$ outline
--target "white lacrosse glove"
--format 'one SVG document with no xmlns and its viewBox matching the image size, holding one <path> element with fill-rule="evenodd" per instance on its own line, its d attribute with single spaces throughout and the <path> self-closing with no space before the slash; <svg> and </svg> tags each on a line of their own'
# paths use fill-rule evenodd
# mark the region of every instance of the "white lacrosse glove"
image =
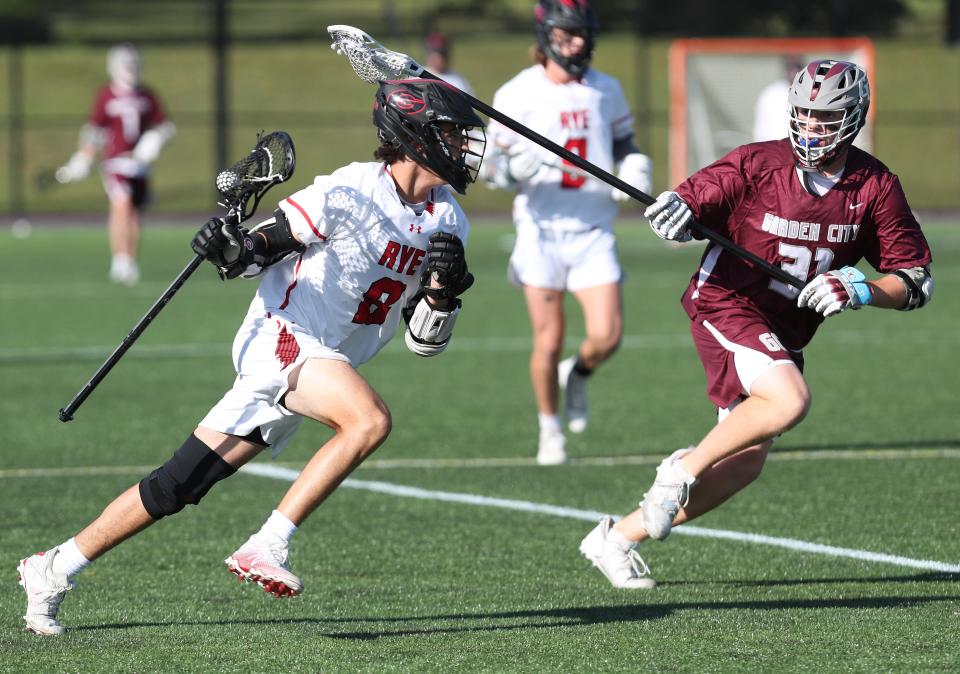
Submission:
<svg viewBox="0 0 960 674">
<path fill-rule="evenodd" d="M 522 144 L 518 143 L 510 147 L 508 151 L 509 159 L 508 164 L 508 168 L 511 179 L 516 182 L 523 182 L 528 181 L 534 177 L 540 169 L 542 161 L 536 152 Z"/>
<path fill-rule="evenodd" d="M 89 175 L 93 161 L 90 156 L 82 152 L 78 151 L 73 154 L 66 164 L 58 168 L 55 172 L 55 177 L 58 182 L 63 184 L 83 180 Z"/>
<path fill-rule="evenodd" d="M 659 195 L 655 203 L 651 205 L 645 210 L 644 215 L 650 222 L 651 227 L 658 237 L 665 240 L 680 242 L 690 241 L 693 237 L 689 230 L 689 224 L 692 218 L 692 213 L 688 205 L 675 192 L 667 191 Z"/>
<path fill-rule="evenodd" d="M 864 274 L 855 268 L 847 266 L 838 270 L 834 270 L 818 275 L 803 288 L 797 299 L 797 307 L 807 307 L 827 317 L 837 314 L 847 309 L 858 309 L 862 306 L 870 304 L 872 300 L 872 292 L 866 281 Z"/>
<path fill-rule="evenodd" d="M 625 182 L 635 187 L 642 192 L 649 194 L 652 190 L 652 162 L 649 156 L 639 153 L 631 153 L 624 157 L 619 166 L 618 177 Z M 628 201 L 631 197 L 626 193 L 614 187 L 611 194 L 615 201 Z"/>
<path fill-rule="evenodd" d="M 142 134 L 131 154 L 132 158 L 141 164 L 148 166 L 157 160 L 161 150 L 175 133 L 175 126 L 170 122 L 165 122 L 159 126 L 149 129 Z"/>
</svg>

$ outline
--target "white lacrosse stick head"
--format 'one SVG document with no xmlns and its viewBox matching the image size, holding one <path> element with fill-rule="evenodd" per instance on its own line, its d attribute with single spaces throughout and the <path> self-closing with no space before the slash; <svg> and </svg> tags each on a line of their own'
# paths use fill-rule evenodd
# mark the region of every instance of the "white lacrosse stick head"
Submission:
<svg viewBox="0 0 960 674">
<path fill-rule="evenodd" d="M 331 48 L 339 54 L 346 56 L 357 75 L 364 81 L 375 84 L 383 80 L 395 80 L 421 77 L 425 69 L 408 55 L 388 49 L 360 29 L 345 25 L 330 25 L 327 30 L 333 40 Z"/>
</svg>

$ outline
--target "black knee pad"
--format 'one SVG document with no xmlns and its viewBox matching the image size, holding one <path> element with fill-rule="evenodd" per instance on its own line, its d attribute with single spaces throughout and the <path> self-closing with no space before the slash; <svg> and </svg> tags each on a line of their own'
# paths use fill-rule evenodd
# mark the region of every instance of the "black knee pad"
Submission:
<svg viewBox="0 0 960 674">
<path fill-rule="evenodd" d="M 153 472 L 139 483 L 139 491 L 144 507 L 153 519 L 157 520 L 180 511 L 188 504 L 197 504 L 215 483 L 235 473 L 236 469 L 229 464 L 194 435 L 191 435 L 167 462 Z"/>
</svg>

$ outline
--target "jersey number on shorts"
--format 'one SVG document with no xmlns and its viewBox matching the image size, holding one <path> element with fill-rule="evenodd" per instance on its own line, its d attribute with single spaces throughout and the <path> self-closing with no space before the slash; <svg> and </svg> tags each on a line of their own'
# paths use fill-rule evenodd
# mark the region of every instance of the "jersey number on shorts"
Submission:
<svg viewBox="0 0 960 674">
<path fill-rule="evenodd" d="M 365 293 L 351 322 L 368 325 L 382 325 L 390 309 L 401 297 L 406 287 L 403 282 L 387 277 L 383 277 L 372 283 Z"/>
<path fill-rule="evenodd" d="M 833 251 L 828 248 L 817 248 L 814 254 L 808 247 L 779 242 L 778 254 L 782 257 L 793 260 L 781 262 L 782 269 L 802 282 L 807 283 L 809 270 L 814 257 L 817 263 L 816 272 L 817 276 L 829 270 L 834 257 Z M 800 291 L 793 287 L 776 280 L 770 280 L 768 288 L 790 299 L 795 299 Z"/>
<path fill-rule="evenodd" d="M 582 158 L 585 158 L 587 154 L 587 138 L 577 138 L 568 140 L 564 147 L 565 149 Z M 586 177 L 581 175 L 579 176 L 564 172 L 563 175 L 561 185 L 563 189 L 578 189 L 586 182 Z M 572 163 L 563 159 L 563 165 L 573 167 Z"/>
</svg>

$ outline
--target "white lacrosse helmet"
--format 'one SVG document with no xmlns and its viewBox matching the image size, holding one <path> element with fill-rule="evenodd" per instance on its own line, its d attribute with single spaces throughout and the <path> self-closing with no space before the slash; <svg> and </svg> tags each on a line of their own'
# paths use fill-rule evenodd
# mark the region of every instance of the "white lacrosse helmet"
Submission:
<svg viewBox="0 0 960 674">
<path fill-rule="evenodd" d="M 139 83 L 141 64 L 141 57 L 136 47 L 130 43 L 121 43 L 110 48 L 107 55 L 107 71 L 113 83 L 123 88 L 132 89 Z"/>
<path fill-rule="evenodd" d="M 832 161 L 851 144 L 866 122 L 870 99 L 870 91 L 866 72 L 854 63 L 827 59 L 812 61 L 796 75 L 788 94 L 790 119 L 789 126 L 789 136 L 798 166 L 801 170 L 814 171 Z M 843 117 L 832 122 L 811 121 L 810 117 L 821 111 L 843 111 Z"/>
</svg>

